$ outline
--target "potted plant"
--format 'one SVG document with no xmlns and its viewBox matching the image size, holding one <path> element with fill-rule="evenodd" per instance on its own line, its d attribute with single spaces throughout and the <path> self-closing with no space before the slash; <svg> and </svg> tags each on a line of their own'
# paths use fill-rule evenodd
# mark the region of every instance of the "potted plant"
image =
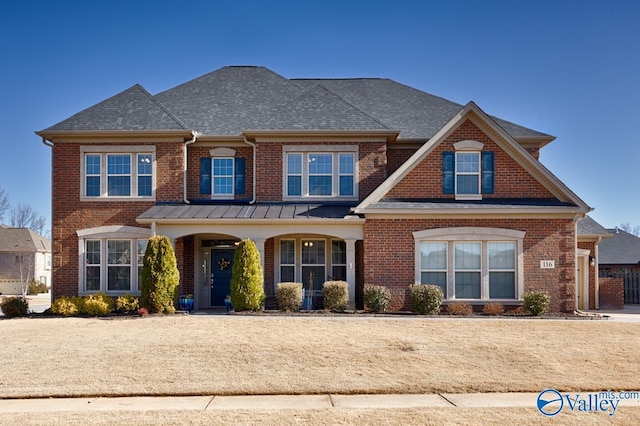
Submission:
<svg viewBox="0 0 640 426">
<path fill-rule="evenodd" d="M 181 310 L 188 311 L 189 313 L 193 310 L 194 304 L 194 299 L 193 294 L 188 294 L 186 295 L 181 295 L 179 298 L 179 302 Z"/>
<path fill-rule="evenodd" d="M 234 310 L 231 300 L 231 296 L 229 295 L 227 295 L 224 300 L 226 312 L 233 312 Z"/>
</svg>

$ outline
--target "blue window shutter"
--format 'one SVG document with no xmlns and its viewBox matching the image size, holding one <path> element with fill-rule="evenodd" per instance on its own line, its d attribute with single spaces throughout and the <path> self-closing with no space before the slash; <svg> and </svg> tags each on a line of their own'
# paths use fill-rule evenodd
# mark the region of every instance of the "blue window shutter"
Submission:
<svg viewBox="0 0 640 426">
<path fill-rule="evenodd" d="M 442 152 L 442 186 L 443 194 L 455 194 L 455 152 Z"/>
<path fill-rule="evenodd" d="M 212 170 L 212 161 L 211 157 L 200 157 L 200 194 L 212 195 L 212 188 L 211 186 L 212 182 L 211 176 Z"/>
<path fill-rule="evenodd" d="M 482 194 L 494 194 L 494 152 L 490 151 L 482 151 Z"/>
<path fill-rule="evenodd" d="M 235 160 L 235 194 L 239 194 L 241 195 L 245 194 L 245 158 L 237 157 Z"/>
</svg>

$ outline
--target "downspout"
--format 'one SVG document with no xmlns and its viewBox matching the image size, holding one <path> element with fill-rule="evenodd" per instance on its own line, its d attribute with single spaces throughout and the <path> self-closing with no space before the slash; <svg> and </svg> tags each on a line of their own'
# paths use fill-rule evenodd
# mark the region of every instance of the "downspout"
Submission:
<svg viewBox="0 0 640 426">
<path fill-rule="evenodd" d="M 252 146 L 253 150 L 252 179 L 252 199 L 249 204 L 251 204 L 251 205 L 256 203 L 256 168 L 257 170 L 256 161 L 257 155 L 256 150 L 257 148 L 255 143 L 249 141 L 245 135 L 244 140 L 244 142 L 251 146 Z"/>
<path fill-rule="evenodd" d="M 198 133 L 192 130 L 192 139 L 185 142 L 183 152 L 184 150 L 183 159 L 183 200 L 185 204 L 191 204 L 187 197 L 187 163 L 188 163 L 187 159 L 188 153 L 187 146 L 196 142 L 197 137 Z"/>
</svg>

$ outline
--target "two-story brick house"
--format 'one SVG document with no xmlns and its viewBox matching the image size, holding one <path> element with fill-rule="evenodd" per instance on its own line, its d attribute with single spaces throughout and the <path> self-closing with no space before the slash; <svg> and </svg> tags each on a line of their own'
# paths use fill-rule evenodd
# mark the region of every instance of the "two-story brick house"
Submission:
<svg viewBox="0 0 640 426">
<path fill-rule="evenodd" d="M 392 288 L 394 309 L 409 308 L 408 288 L 412 283 L 433 283 L 442 286 L 447 301 L 518 303 L 527 289 L 549 290 L 554 310 L 571 311 L 576 307 L 577 224 L 591 209 L 538 161 L 538 153 L 553 137 L 488 115 L 472 102 L 463 106 L 386 79 L 288 79 L 261 67 L 225 67 L 153 96 L 138 84 L 37 134 L 52 148 L 53 186 L 53 297 L 105 291 L 113 295 L 139 292 L 139 270 L 147 239 L 154 234 L 168 235 L 174 243 L 181 275 L 180 293 L 194 293 L 197 308 L 221 306 L 228 289 L 235 244 L 246 237 L 256 241 L 264 267 L 266 295 L 273 296 L 278 282 L 299 281 L 318 290 L 327 278 L 348 281 L 351 300 L 361 307 L 363 285 L 378 284 Z"/>
</svg>

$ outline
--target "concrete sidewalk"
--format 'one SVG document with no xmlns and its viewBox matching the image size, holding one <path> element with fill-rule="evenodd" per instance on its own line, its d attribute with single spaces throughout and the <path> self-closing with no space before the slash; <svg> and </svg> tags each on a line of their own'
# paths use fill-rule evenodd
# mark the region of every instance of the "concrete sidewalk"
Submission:
<svg viewBox="0 0 640 426">
<path fill-rule="evenodd" d="M 0 400 L 0 413 L 86 411 L 133 411 L 156 410 L 235 410 L 326 409 L 337 408 L 346 409 L 353 408 L 357 409 L 447 407 L 536 407 L 537 393 L 494 393 L 490 394 L 414 394 L 338 395 L 330 394 L 308 395 L 273 395 L 229 396 L 133 397 L 60 398 L 14 399 Z"/>
</svg>

